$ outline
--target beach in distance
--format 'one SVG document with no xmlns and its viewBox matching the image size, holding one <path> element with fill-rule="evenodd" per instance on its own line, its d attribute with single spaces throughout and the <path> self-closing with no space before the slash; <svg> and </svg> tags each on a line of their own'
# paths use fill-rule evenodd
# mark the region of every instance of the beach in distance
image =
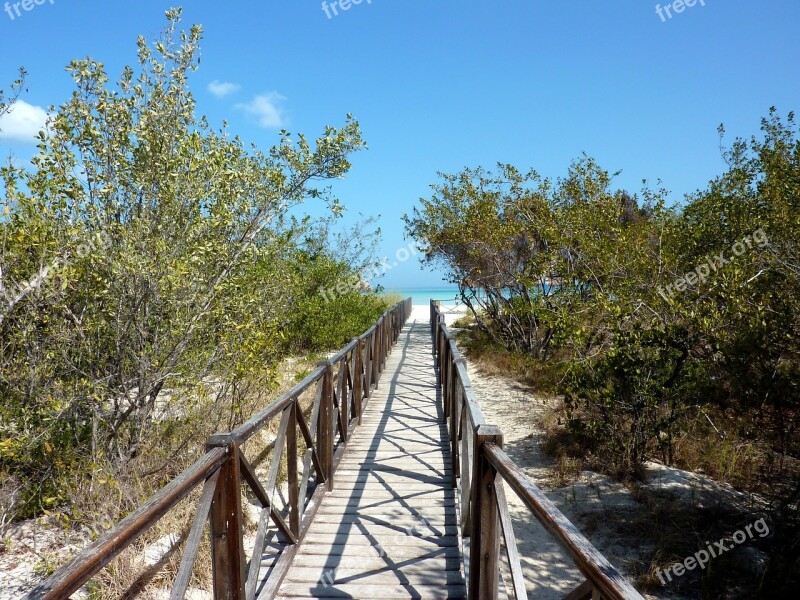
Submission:
<svg viewBox="0 0 800 600">
<path fill-rule="evenodd" d="M 423 288 L 406 288 L 390 289 L 386 291 L 401 294 L 404 298 L 411 297 L 413 305 L 429 305 L 430 300 L 438 300 L 444 305 L 453 305 L 459 302 L 459 289 L 455 286 L 449 287 Z"/>
</svg>

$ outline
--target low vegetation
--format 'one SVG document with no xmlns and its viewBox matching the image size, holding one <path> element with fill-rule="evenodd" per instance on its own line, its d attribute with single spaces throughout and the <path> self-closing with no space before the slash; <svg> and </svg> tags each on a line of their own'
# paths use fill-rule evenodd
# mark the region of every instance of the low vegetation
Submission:
<svg viewBox="0 0 800 600">
<path fill-rule="evenodd" d="M 428 245 L 427 261 L 446 270 L 475 319 L 468 336 L 471 354 L 495 368 L 521 376 L 544 393 L 563 396 L 564 409 L 549 446 L 567 473 L 576 470 L 577 459 L 626 480 L 641 477 L 643 462 L 653 458 L 682 468 L 699 470 L 766 498 L 774 525 L 770 561 L 759 590 L 763 597 L 784 597 L 800 574 L 800 309 L 800 138 L 793 113 L 783 118 L 773 110 L 762 122 L 760 136 L 734 142 L 722 152 L 728 170 L 678 206 L 668 206 L 666 190 L 644 187 L 638 195 L 612 188 L 612 176 L 587 155 L 572 163 L 565 177 L 554 181 L 502 164 L 495 173 L 478 168 L 441 176 L 432 193 L 406 220 L 407 233 Z"/>
</svg>

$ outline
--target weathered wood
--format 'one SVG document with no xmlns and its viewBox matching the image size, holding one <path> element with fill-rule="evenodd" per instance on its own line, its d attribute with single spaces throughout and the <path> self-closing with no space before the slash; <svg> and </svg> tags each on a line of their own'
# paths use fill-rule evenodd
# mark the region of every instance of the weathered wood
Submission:
<svg viewBox="0 0 800 600">
<path fill-rule="evenodd" d="M 472 494 L 471 489 L 472 467 L 470 446 L 473 440 L 472 430 L 467 430 L 467 423 L 469 419 L 467 411 L 462 411 L 461 420 L 461 449 L 460 453 L 461 461 L 461 475 L 460 479 L 461 495 L 460 501 L 462 537 L 471 537 L 472 527 L 472 511 L 470 505 Z"/>
<path fill-rule="evenodd" d="M 464 597 L 465 587 L 459 565 L 460 554 L 455 499 L 450 476 L 451 462 L 446 442 L 447 426 L 441 423 L 432 371 L 428 389 L 413 400 L 408 400 L 401 367 L 405 355 L 421 350 L 408 348 L 390 359 L 379 354 L 399 337 L 402 318 L 387 319 L 376 328 L 378 351 L 375 362 L 385 361 L 384 376 L 391 377 L 393 384 L 373 393 L 368 406 L 362 414 L 362 425 L 355 429 L 346 447 L 337 448 L 336 487 L 324 495 L 322 504 L 293 561 L 294 565 L 277 593 L 279 598 L 288 593 L 305 593 L 322 597 L 335 597 L 356 589 L 355 597 L 391 597 L 395 592 L 406 598 L 419 597 L 410 587 L 393 590 L 392 582 L 421 586 L 426 582 L 424 597 L 444 591 L 451 597 Z M 319 571 L 338 566 L 350 571 L 338 577 Z M 424 379 L 412 374 L 415 387 L 425 387 Z"/>
<path fill-rule="evenodd" d="M 347 436 L 347 424 L 344 419 L 345 412 L 343 407 L 344 401 L 342 397 L 342 385 L 343 365 L 340 365 L 334 381 L 332 397 L 334 409 L 334 417 L 333 421 L 335 429 L 339 434 L 339 443 L 345 443 Z"/>
<path fill-rule="evenodd" d="M 289 425 L 287 435 L 287 480 L 290 512 L 289 514 L 290 528 L 295 538 L 299 540 L 300 515 L 298 472 L 298 458 L 297 454 L 298 450 L 297 439 L 298 417 L 299 412 L 298 402 L 296 402 L 288 409 L 291 415 L 289 421 Z"/>
<path fill-rule="evenodd" d="M 359 535 L 366 534 L 377 537 L 404 536 L 445 538 L 443 537 L 458 539 L 458 526 L 443 524 L 441 517 L 437 519 L 438 523 L 432 523 L 426 516 L 426 523 L 422 524 L 410 516 L 402 520 L 398 517 L 392 520 L 370 520 L 368 516 L 361 517 L 349 515 L 342 515 L 337 523 L 331 516 L 325 513 L 318 513 L 317 517 L 319 521 L 314 524 L 314 533 L 322 535 L 337 535 L 344 531 L 358 531 Z M 331 520 L 322 519 L 323 515 Z"/>
<path fill-rule="evenodd" d="M 403 573 L 426 573 L 432 571 L 461 571 L 461 558 L 458 552 L 451 548 L 438 548 L 431 552 L 421 551 L 418 557 L 405 556 L 407 563 L 403 565 Z M 318 554 L 307 553 L 296 556 L 292 567 L 323 567 L 327 568 L 336 567 L 341 564 L 343 555 L 334 553 Z M 386 568 L 386 560 L 376 555 L 365 557 L 359 557 L 358 564 L 366 571 L 376 571 Z M 443 554 L 443 550 L 450 551 L 449 555 Z M 397 558 L 394 554 L 391 558 Z"/>
<path fill-rule="evenodd" d="M 271 565 L 272 571 L 264 583 L 259 595 L 259 600 L 270 600 L 274 598 L 301 545 L 296 543 L 284 547 L 275 564 Z M 305 537 L 319 509 L 326 490 L 326 486 L 318 486 L 312 495 L 302 517 L 300 529 L 300 540 Z"/>
<path fill-rule="evenodd" d="M 208 452 L 190 467 L 112 529 L 93 543 L 50 577 L 30 591 L 25 598 L 29 600 L 55 600 L 69 597 L 124 550 L 179 502 L 217 471 L 226 460 L 228 454 L 224 448 L 215 448 Z"/>
<path fill-rule="evenodd" d="M 333 403 L 333 366 L 332 362 L 326 362 L 323 376 L 322 393 L 320 404 L 318 439 L 318 450 L 322 469 L 327 489 L 332 490 L 334 485 L 333 476 L 333 448 L 334 444 Z"/>
<path fill-rule="evenodd" d="M 410 584 L 382 585 L 368 585 L 348 584 L 329 586 L 320 583 L 317 585 L 291 584 L 281 588 L 281 594 L 277 598 L 350 598 L 379 598 L 385 600 L 403 598 L 423 598 L 427 600 L 437 600 L 465 598 L 462 587 L 458 585 L 444 586 L 419 586 Z"/>
<path fill-rule="evenodd" d="M 374 347 L 375 353 L 373 363 L 373 382 L 376 387 L 379 385 L 379 381 L 382 364 L 382 326 L 383 318 L 380 318 L 376 324 L 376 329 L 374 335 Z"/>
<path fill-rule="evenodd" d="M 390 571 L 378 569 L 366 573 L 362 568 L 353 568 L 348 565 L 341 565 L 337 568 L 307 567 L 298 566 L 296 558 L 291 570 L 284 581 L 295 583 L 302 583 L 312 581 L 323 581 L 332 586 L 338 587 L 343 584 L 349 584 L 361 586 L 368 585 L 379 585 L 410 584 L 417 586 L 428 586 L 455 585 L 463 583 L 463 578 L 459 570 L 434 570 L 425 568 L 417 570 Z"/>
<path fill-rule="evenodd" d="M 600 592 L 603 597 L 626 600 L 642 600 L 641 596 L 632 586 L 559 510 L 524 472 L 517 466 L 499 446 L 487 442 L 484 449 L 484 454 L 487 460 L 551 535 L 560 543 L 573 559 L 577 567 Z"/>
<path fill-rule="evenodd" d="M 584 581 L 582 584 L 564 596 L 563 600 L 592 600 L 593 597 L 594 587 L 589 581 Z"/>
<path fill-rule="evenodd" d="M 413 546 L 421 548 L 442 546 L 459 547 L 459 539 L 457 535 L 447 536 L 435 536 L 417 537 L 402 533 L 394 532 L 394 535 L 383 535 L 379 540 L 381 545 Z M 313 532 L 308 535 L 304 541 L 305 544 L 314 545 L 333 545 L 337 544 L 355 546 L 366 546 L 373 549 L 376 545 L 375 540 L 378 539 L 368 535 L 353 535 L 359 529 L 355 527 L 353 533 L 330 534 Z"/>
<path fill-rule="evenodd" d="M 310 416 L 310 425 L 305 429 L 309 436 L 307 439 L 307 449 L 303 464 L 303 477 L 301 482 L 300 497 L 304 505 L 302 509 L 304 515 L 306 510 L 305 499 L 307 495 L 310 476 L 310 468 L 312 460 L 316 457 L 315 464 L 317 471 L 317 482 L 324 482 L 325 475 L 322 468 L 322 464 L 319 453 L 317 449 L 317 431 L 319 420 L 320 403 L 322 394 L 322 381 L 320 380 Z M 305 427 L 305 420 L 301 418 L 303 427 Z"/>
<path fill-rule="evenodd" d="M 527 600 L 527 594 L 514 532 L 504 488 L 502 478 L 497 476 L 495 480 L 495 492 L 497 497 L 499 518 L 510 571 L 512 587 L 516 600 Z"/>
<path fill-rule="evenodd" d="M 296 559 L 303 557 L 340 557 L 341 561 L 356 562 L 355 560 L 380 558 L 384 560 L 384 569 L 396 564 L 400 567 L 423 564 L 427 560 L 432 558 L 457 559 L 461 560 L 461 553 L 459 548 L 451 546 L 429 546 L 423 547 L 411 546 L 404 543 L 400 545 L 381 544 L 380 547 L 367 545 L 342 544 L 320 545 L 304 545 L 301 553 L 296 554 Z"/>
<path fill-rule="evenodd" d="M 455 497 L 452 490 L 447 487 L 441 487 L 437 489 L 428 487 L 420 489 L 399 491 L 374 488 L 364 488 L 356 487 L 348 489 L 342 489 L 337 486 L 337 489 L 329 494 L 332 503 L 346 500 L 350 501 L 355 499 L 372 501 L 383 500 L 403 500 L 422 499 L 451 500 L 455 501 Z"/>
<path fill-rule="evenodd" d="M 363 344 L 360 339 L 356 339 L 354 365 L 353 369 L 354 373 L 353 395 L 354 399 L 355 416 L 360 426 L 362 423 L 362 412 L 363 406 L 362 402 L 363 398 Z"/>
<path fill-rule="evenodd" d="M 170 596 L 170 600 L 183 600 L 189 585 L 194 565 L 200 545 L 205 525 L 209 517 L 211 507 L 220 473 L 220 471 L 216 471 L 210 478 L 206 480 L 190 531 L 187 539 L 181 563 L 173 584 L 173 589 Z"/>
<path fill-rule="evenodd" d="M 468 586 L 470 598 L 496 599 L 498 595 L 499 573 L 499 557 L 500 545 L 498 504 L 495 486 L 496 472 L 493 465 L 483 458 L 485 445 L 492 444 L 502 448 L 503 434 L 497 426 L 479 425 L 475 431 L 473 482 L 472 488 L 473 522 L 470 551 L 470 569 Z"/>
<path fill-rule="evenodd" d="M 403 503 L 403 510 L 397 509 L 397 503 L 384 502 L 378 503 L 353 503 L 334 506 L 326 506 L 322 513 L 332 517 L 336 515 L 359 515 L 369 517 L 376 517 L 384 515 L 388 512 L 396 513 L 396 516 L 404 518 L 410 515 L 414 517 L 426 511 L 442 517 L 455 523 L 456 515 L 456 503 L 440 501 L 438 502 L 415 502 Z"/>
<path fill-rule="evenodd" d="M 341 439 L 342 442 L 346 442 L 348 437 L 349 417 L 349 410 L 350 406 L 348 390 L 348 375 L 349 361 L 345 355 L 340 364 L 338 377 L 337 396 L 339 400 L 340 418 L 339 422 Z"/>
<path fill-rule="evenodd" d="M 215 600 L 245 600 L 245 585 L 246 579 L 242 521 L 240 455 L 239 445 L 234 439 L 228 439 L 226 446 L 228 452 L 227 459 L 221 467 L 212 503 L 210 520 L 213 574 L 213 587 Z M 209 448 L 214 444 L 226 443 L 220 440 L 209 441 Z"/>
<path fill-rule="evenodd" d="M 367 336 L 363 338 L 365 346 L 365 397 L 371 397 L 373 389 L 374 379 L 374 342 L 375 340 L 374 331 Z"/>
<path fill-rule="evenodd" d="M 252 556 L 249 567 L 245 590 L 247 600 L 254 600 L 260 576 L 261 558 L 263 554 L 267 535 L 268 523 L 270 518 L 269 509 L 264 508 L 261 512 L 257 529 Z"/>
<path fill-rule="evenodd" d="M 454 376 L 453 388 L 449 403 L 450 408 L 448 414 L 450 449 L 451 458 L 452 478 L 451 484 L 453 488 L 457 488 L 457 479 L 460 469 L 458 447 L 459 435 L 458 437 L 459 420 L 458 418 L 461 412 L 461 406 L 463 395 L 463 386 L 461 381 L 457 376 L 457 372 L 454 368 L 452 372 Z M 465 359 L 458 359 L 462 361 Z"/>
</svg>

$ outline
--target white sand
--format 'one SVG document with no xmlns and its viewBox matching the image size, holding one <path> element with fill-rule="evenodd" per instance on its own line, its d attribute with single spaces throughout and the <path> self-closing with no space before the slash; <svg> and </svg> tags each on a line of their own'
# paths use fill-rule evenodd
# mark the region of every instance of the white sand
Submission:
<svg viewBox="0 0 800 600">
<path fill-rule="evenodd" d="M 441 304 L 441 310 L 445 317 L 445 321 L 449 327 L 454 321 L 463 316 L 467 310 L 465 305 L 445 304 Z M 416 304 L 412 306 L 412 311 L 409 321 L 430 322 L 430 309 L 429 305 L 420 305 Z"/>
<path fill-rule="evenodd" d="M 603 514 L 609 510 L 624 508 L 635 511 L 637 504 L 624 486 L 597 474 L 585 472 L 577 484 L 559 489 L 551 489 L 551 462 L 541 449 L 543 433 L 535 424 L 549 407 L 551 401 L 534 395 L 525 387 L 513 381 L 481 374 L 468 361 L 468 372 L 487 421 L 500 427 L 504 434 L 504 448 L 509 455 L 545 492 L 549 498 L 590 540 L 616 568 L 625 574 L 627 561 L 644 548 L 625 548 L 619 544 L 613 528 L 604 526 L 605 519 L 592 519 L 592 532 L 588 535 L 584 526 L 592 515 Z M 506 493 L 529 597 L 544 600 L 558 600 L 580 584 L 585 579 L 555 539 L 549 535 L 518 497 L 506 486 Z M 504 564 L 504 578 L 508 581 L 507 568 Z"/>
</svg>

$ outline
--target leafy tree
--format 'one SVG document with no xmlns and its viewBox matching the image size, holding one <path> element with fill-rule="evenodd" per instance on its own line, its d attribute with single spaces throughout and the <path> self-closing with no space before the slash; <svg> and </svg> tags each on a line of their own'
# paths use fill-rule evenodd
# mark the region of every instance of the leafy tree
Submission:
<svg viewBox="0 0 800 600">
<path fill-rule="evenodd" d="M 1 171 L 6 203 L 17 208 L 0 226 L 0 283 L 7 292 L 0 308 L 0 397 L 0 470 L 29 483 L 23 499 L 27 514 L 58 505 L 75 482 L 60 485 L 82 468 L 110 470 L 113 479 L 136 483 L 142 473 L 169 475 L 192 456 L 187 448 L 211 428 L 230 428 L 270 398 L 277 365 L 290 349 L 288 342 L 299 329 L 309 346 L 321 347 L 355 334 L 352 328 L 383 307 L 376 299 L 368 300 L 359 321 L 320 333 L 312 312 L 305 330 L 294 320 L 298 309 L 319 295 L 304 282 L 300 259 L 315 222 L 291 218 L 293 209 L 309 199 L 327 203 L 330 219 L 342 213 L 340 205 L 317 184 L 346 174 L 349 154 L 364 147 L 358 123 L 349 116 L 343 128 L 327 127 L 313 145 L 305 136 L 282 132 L 280 143 L 264 153 L 197 117 L 188 80 L 197 66 L 201 27 L 180 31 L 180 9 L 167 12 L 168 27 L 154 45 L 138 40 L 138 67 L 125 67 L 117 85 L 111 85 L 102 63 L 89 59 L 74 61 L 68 67 L 77 88 L 39 136 L 38 153 L 29 170 L 6 165 Z M 357 265 L 333 259 L 333 251 L 347 254 L 347 248 L 326 248 L 317 258 L 318 279 L 328 284 Z"/>
<path fill-rule="evenodd" d="M 639 474 L 641 463 L 655 456 L 670 464 L 682 460 L 678 442 L 716 416 L 725 424 L 720 431 L 712 421 L 713 435 L 758 447 L 763 456 L 749 485 L 770 499 L 779 536 L 762 588 L 763 597 L 777 597 L 791 589 L 791 574 L 799 572 L 800 490 L 800 329 L 798 298 L 800 290 L 800 137 L 793 113 L 782 119 L 773 108 L 762 123 L 760 136 L 736 140 L 722 153 L 728 169 L 690 197 L 682 207 L 666 208 L 664 190 L 643 189 L 639 197 L 611 187 L 612 176 L 586 155 L 572 164 L 564 178 L 552 182 L 503 164 L 496 175 L 472 168 L 443 179 L 405 222 L 409 235 L 431 242 L 427 262 L 443 265 L 473 311 L 482 334 L 510 351 L 527 353 L 545 367 L 558 365 L 572 429 L 582 433 L 605 468 L 623 477 Z"/>
</svg>

